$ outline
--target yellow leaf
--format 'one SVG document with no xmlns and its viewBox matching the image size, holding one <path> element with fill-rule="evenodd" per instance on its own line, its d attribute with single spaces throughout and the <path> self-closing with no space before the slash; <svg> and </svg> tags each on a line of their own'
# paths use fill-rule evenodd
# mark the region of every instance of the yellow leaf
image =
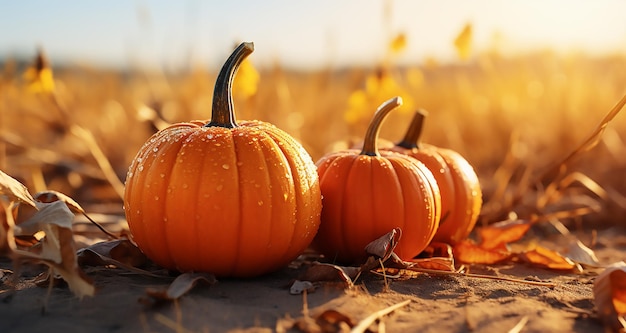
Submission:
<svg viewBox="0 0 626 333">
<path fill-rule="evenodd" d="M 469 23 L 464 26 L 464 27 L 457 37 L 455 38 L 454 43 L 458 55 L 461 60 L 465 60 L 469 58 L 471 54 L 472 48 L 472 40 L 473 38 L 472 25 Z"/>
</svg>

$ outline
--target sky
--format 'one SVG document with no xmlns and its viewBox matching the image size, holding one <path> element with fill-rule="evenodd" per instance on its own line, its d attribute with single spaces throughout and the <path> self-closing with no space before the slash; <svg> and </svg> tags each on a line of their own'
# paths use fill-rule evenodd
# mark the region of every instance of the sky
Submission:
<svg viewBox="0 0 626 333">
<path fill-rule="evenodd" d="M 220 66 L 239 41 L 255 42 L 255 51 L 249 59 L 260 66 L 278 63 L 285 66 L 308 68 L 376 63 L 384 57 L 389 37 L 401 32 L 407 36 L 407 47 L 398 62 L 419 62 L 429 57 L 444 60 L 455 60 L 453 40 L 467 23 L 471 23 L 474 31 L 473 48 L 480 50 L 492 46 L 497 37 L 503 52 L 515 52 L 549 47 L 558 51 L 583 50 L 590 53 L 617 52 L 626 53 L 626 0 L 509 0 L 314 0 L 262 0 L 203 1 L 199 0 L 119 0 L 97 1 L 62 0 L 56 1 L 34 0 L 0 1 L 0 57 L 33 55 L 38 47 L 42 48 L 53 62 L 83 63 L 98 66 L 118 66 L 157 65 L 166 68 L 184 67 L 190 64 Z"/>
</svg>

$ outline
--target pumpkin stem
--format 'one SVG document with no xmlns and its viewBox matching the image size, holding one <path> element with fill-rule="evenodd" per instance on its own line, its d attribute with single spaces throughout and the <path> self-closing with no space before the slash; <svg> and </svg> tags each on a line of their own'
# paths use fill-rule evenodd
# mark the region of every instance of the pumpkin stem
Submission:
<svg viewBox="0 0 626 333">
<path fill-rule="evenodd" d="M 402 105 L 402 98 L 398 96 L 390 99 L 381 104 L 375 113 L 373 118 L 370 123 L 365 135 L 361 155 L 376 156 L 380 156 L 378 150 L 377 141 L 380 130 L 380 126 L 387 115 L 390 111 Z"/>
<path fill-rule="evenodd" d="M 211 121 L 204 126 L 209 127 L 217 126 L 227 128 L 232 128 L 237 127 L 232 94 L 232 86 L 235 75 L 240 65 L 246 57 L 254 51 L 254 44 L 251 42 L 243 42 L 237 47 L 226 61 L 220 71 L 216 80 L 213 97 Z"/>
<path fill-rule="evenodd" d="M 403 139 L 395 145 L 407 149 L 411 149 L 415 148 L 419 149 L 419 140 L 422 133 L 425 118 L 428 114 L 427 110 L 418 109 L 415 114 L 407 130 Z"/>
</svg>

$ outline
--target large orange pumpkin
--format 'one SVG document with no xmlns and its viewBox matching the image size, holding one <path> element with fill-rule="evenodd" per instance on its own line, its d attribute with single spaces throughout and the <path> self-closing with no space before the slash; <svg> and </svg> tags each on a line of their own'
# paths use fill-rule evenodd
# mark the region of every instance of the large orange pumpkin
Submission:
<svg viewBox="0 0 626 333">
<path fill-rule="evenodd" d="M 390 150 L 406 154 L 424 163 L 433 174 L 440 189 L 442 210 L 440 224 L 433 240 L 453 244 L 465 239 L 470 233 L 475 225 L 482 206 L 482 194 L 478 178 L 473 168 L 463 156 L 452 150 L 425 144 L 419 142 L 426 113 L 422 110 L 418 110 L 412 120 L 403 139 Z"/>
<path fill-rule="evenodd" d="M 332 261 L 342 263 L 357 263 L 366 258 L 365 248 L 367 244 L 397 227 L 402 229 L 402 237 L 395 251 L 402 259 L 409 259 L 417 255 L 429 244 L 437 229 L 440 216 L 440 194 L 432 173 L 420 162 L 405 155 L 389 151 L 379 151 L 377 147 L 377 139 L 381 123 L 389 112 L 401 104 L 401 99 L 397 97 L 384 103 L 376 112 L 366 133 L 362 150 L 352 149 L 330 153 L 321 158 L 317 163 L 323 200 L 322 219 L 319 231 L 314 241 L 314 247 Z"/>
<path fill-rule="evenodd" d="M 287 264 L 307 248 L 317 232 L 320 221 L 321 197 L 316 167 L 308 153 L 294 138 L 273 125 L 259 121 L 235 121 L 231 89 L 233 78 L 240 64 L 253 50 L 253 43 L 242 43 L 227 60 L 217 78 L 214 94 L 211 120 L 174 124 L 153 135 L 138 152 L 128 171 L 124 199 L 126 216 L 134 241 L 147 256 L 161 266 L 182 271 L 202 271 L 214 273 L 218 276 L 251 277 L 275 270 Z"/>
</svg>

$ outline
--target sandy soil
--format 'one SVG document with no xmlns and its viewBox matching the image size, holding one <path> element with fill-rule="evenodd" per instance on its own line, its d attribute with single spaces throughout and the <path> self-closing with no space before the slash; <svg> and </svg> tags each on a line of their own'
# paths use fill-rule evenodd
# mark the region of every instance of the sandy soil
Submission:
<svg viewBox="0 0 626 333">
<path fill-rule="evenodd" d="M 518 325 L 523 325 L 521 332 L 603 332 L 603 327 L 595 312 L 592 286 L 599 269 L 588 269 L 583 273 L 560 272 L 531 266 L 521 263 L 509 263 L 500 265 L 471 267 L 471 272 L 555 282 L 554 288 L 511 282 L 454 276 L 419 274 L 407 279 L 385 281 L 381 276 L 369 275 L 358 280 L 354 288 L 348 289 L 340 282 L 329 282 L 318 285 L 315 291 L 304 295 L 290 295 L 288 285 L 307 267 L 287 268 L 266 276 L 249 280 L 223 279 L 212 285 L 199 285 L 177 301 L 150 306 L 138 301 L 145 296 L 146 287 L 159 288 L 167 286 L 170 281 L 134 274 L 117 268 L 84 267 L 98 288 L 95 296 L 79 300 L 65 287 L 53 287 L 47 297 L 48 289 L 36 286 L 31 282 L 38 269 L 29 268 L 22 273 L 17 290 L 13 291 L 4 284 L 0 298 L 0 331 L 7 332 L 248 332 L 301 331 L 304 318 L 317 318 L 325 310 L 335 310 L 357 323 L 374 312 L 407 300 L 411 302 L 389 314 L 370 327 L 371 331 L 404 332 L 506 332 Z M 612 228 L 598 233 L 595 251 L 602 264 L 607 264 L 626 259 L 626 229 Z M 0 267 L 11 270 L 11 262 L 4 258 L 0 263 Z M 581 234 L 581 240 L 589 235 Z"/>
</svg>

